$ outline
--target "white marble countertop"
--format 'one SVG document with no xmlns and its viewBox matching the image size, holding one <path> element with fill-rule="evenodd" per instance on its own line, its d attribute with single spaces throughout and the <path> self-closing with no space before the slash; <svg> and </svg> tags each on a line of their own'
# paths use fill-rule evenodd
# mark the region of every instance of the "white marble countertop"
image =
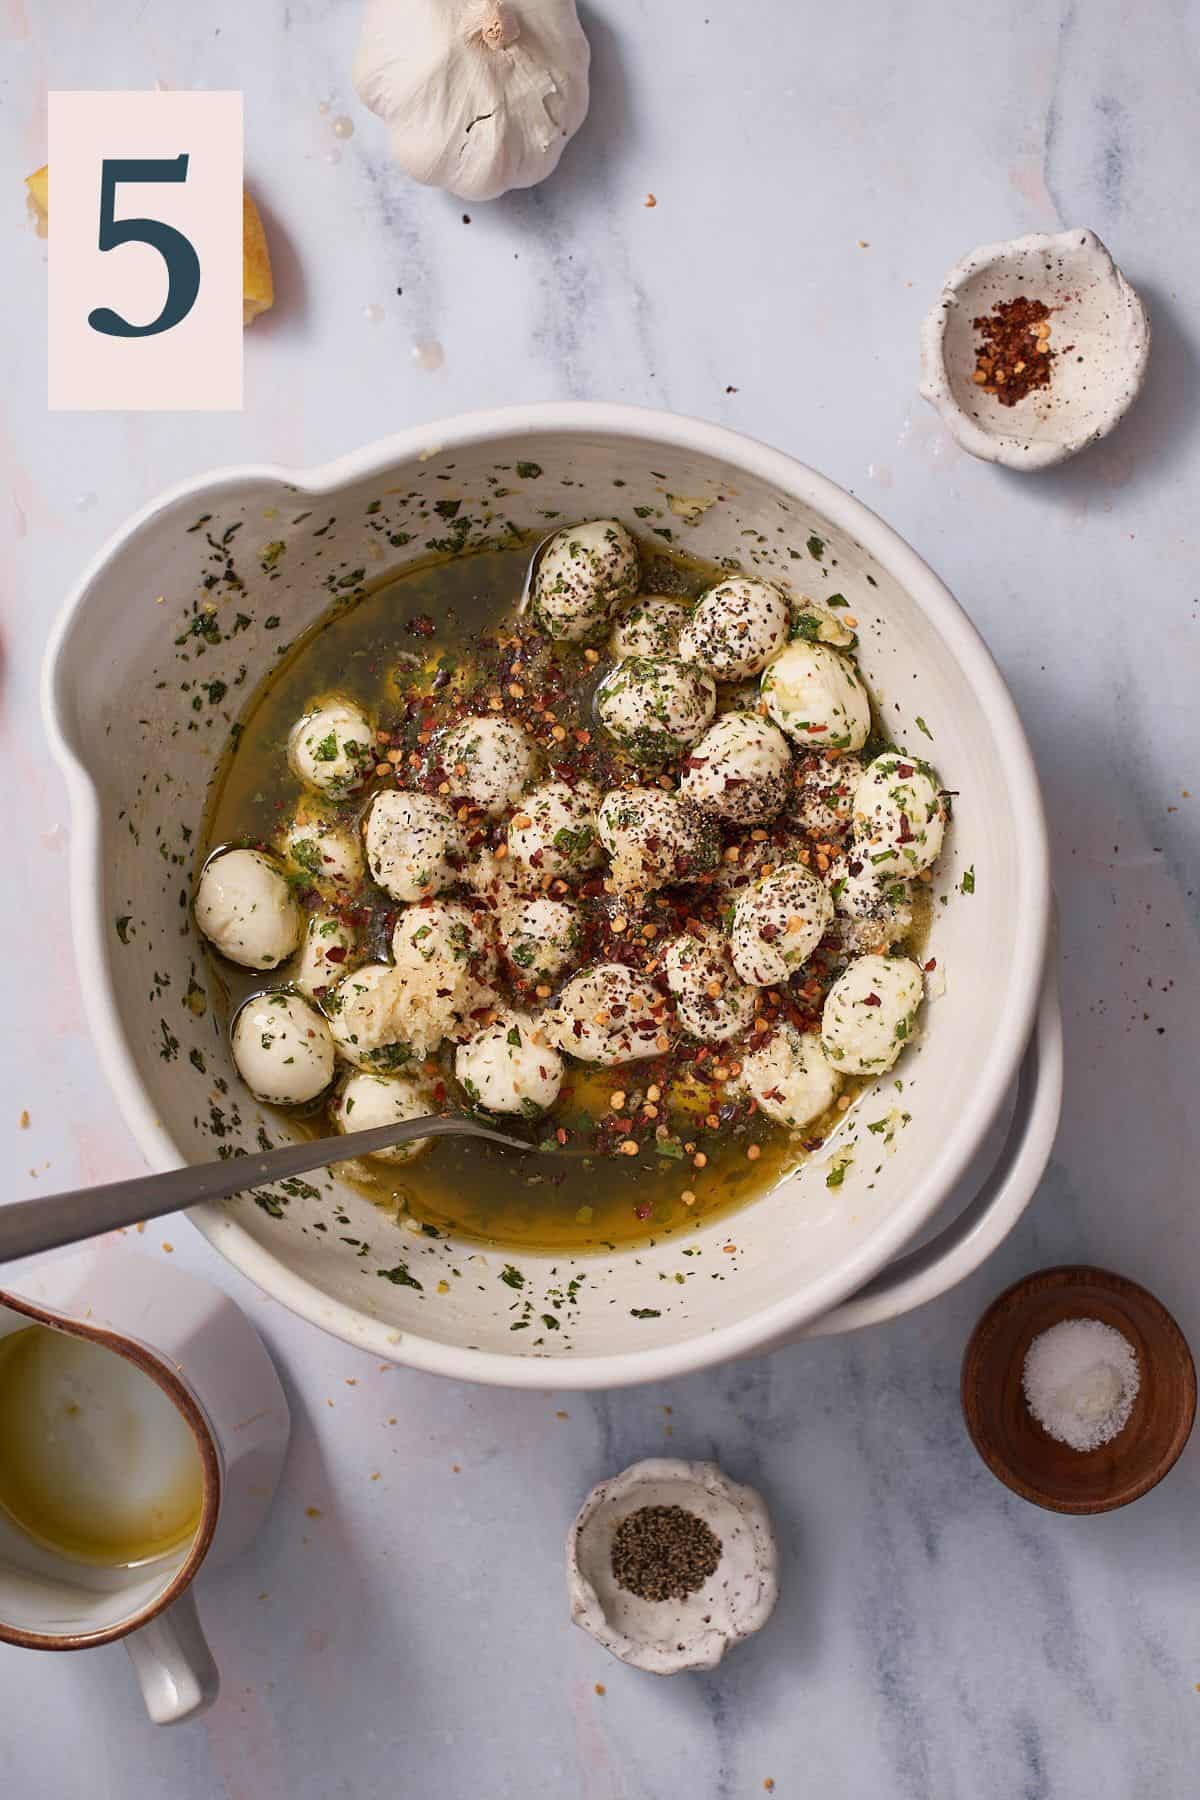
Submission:
<svg viewBox="0 0 1200 1800">
<path fill-rule="evenodd" d="M 113 527 L 163 485 L 207 466 L 252 458 L 311 464 L 409 422 L 496 403 L 565 396 L 632 400 L 723 420 L 790 450 L 862 495 L 928 556 L 985 632 L 1024 713 L 1046 783 L 1062 917 L 1069 1088 L 1058 1148 L 1035 1204 L 1002 1252 L 962 1289 L 902 1323 L 649 1390 L 594 1396 L 485 1392 L 379 1367 L 262 1300 L 180 1220 L 110 1245 L 107 1255 L 172 1253 L 235 1293 L 277 1354 L 295 1411 L 295 1444 L 270 1527 L 244 1562 L 198 1587 L 225 1686 L 213 1713 L 170 1734 L 147 1724 L 121 1648 L 58 1658 L 0 1649 L 0 1783 L 13 1800 L 171 1794 L 174 1800 L 322 1800 L 440 1794 L 634 1800 L 793 1794 L 926 1800 L 1167 1800 L 1195 1791 L 1200 1725 L 1195 1569 L 1200 1532 L 1200 1440 L 1162 1486 L 1129 1511 L 1087 1521 L 1040 1514 L 999 1487 L 967 1444 L 956 1397 L 962 1344 L 983 1304 L 1017 1273 L 1063 1259 L 1093 1259 L 1150 1284 L 1200 1345 L 1200 1230 L 1196 1223 L 1197 761 L 1200 244 L 1178 197 L 1193 188 L 1200 15 L 1160 0 L 1131 22 L 1126 6 L 892 5 L 685 7 L 680 0 L 613 0 L 587 8 L 595 75 L 592 115 L 547 186 L 467 209 L 400 176 L 347 83 L 358 7 L 327 0 L 182 9 L 166 0 L 0 0 L 0 226 L 4 239 L 0 516 L 6 841 L 3 1139 L 10 1196 L 138 1171 L 86 1038 L 68 943 L 65 798 L 44 746 L 36 702 L 41 648 L 67 584 Z M 280 304 L 247 338 L 243 415 L 47 415 L 44 402 L 44 247 L 25 225 L 20 177 L 45 159 L 45 88 L 154 85 L 245 88 L 248 175 L 265 206 Z M 1097 229 L 1148 301 L 1156 335 L 1146 396 L 1114 438 L 1061 471 L 1023 478 L 969 460 L 916 397 L 917 326 L 947 267 L 975 242 L 1080 223 Z M 766 1493 L 782 1538 L 784 1592 L 773 1624 L 714 1674 L 661 1683 L 623 1668 L 567 1623 L 561 1544 L 586 1487 L 641 1455 L 716 1456 Z M 444 366 L 426 373 L 410 353 L 424 339 L 444 346 Z"/>
</svg>

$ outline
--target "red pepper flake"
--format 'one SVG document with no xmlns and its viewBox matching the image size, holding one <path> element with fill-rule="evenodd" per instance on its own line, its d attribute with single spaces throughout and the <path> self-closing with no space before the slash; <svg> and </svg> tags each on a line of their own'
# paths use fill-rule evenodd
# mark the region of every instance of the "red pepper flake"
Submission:
<svg viewBox="0 0 1200 1800">
<path fill-rule="evenodd" d="M 934 972 L 937 966 L 936 958 L 932 958 L 924 964 L 924 973 L 930 973 Z"/>
<path fill-rule="evenodd" d="M 870 1007 L 880 1007 L 882 1003 L 880 997 L 872 992 L 864 998 L 863 1004 Z"/>
<path fill-rule="evenodd" d="M 1034 390 L 1049 387 L 1054 353 L 1049 346 L 1049 309 L 1044 302 L 1020 294 L 1011 300 L 998 302 L 989 314 L 975 317 L 972 326 L 980 333 L 973 382 L 1007 406 L 1013 406 Z"/>
</svg>

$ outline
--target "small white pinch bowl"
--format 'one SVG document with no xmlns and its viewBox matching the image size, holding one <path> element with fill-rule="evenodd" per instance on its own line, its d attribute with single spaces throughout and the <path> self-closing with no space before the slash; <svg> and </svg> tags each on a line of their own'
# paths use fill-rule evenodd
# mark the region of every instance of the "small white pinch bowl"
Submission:
<svg viewBox="0 0 1200 1800">
<path fill-rule="evenodd" d="M 1056 465 L 1109 433 L 1129 410 L 1144 384 L 1152 334 L 1146 308 L 1096 234 L 1080 227 L 1057 235 L 1035 234 L 975 249 L 951 270 L 921 329 L 921 393 L 936 409 L 952 435 L 972 455 L 1016 470 L 1031 471 Z M 1050 384 L 1009 407 L 974 382 L 977 336 L 973 322 L 1000 302 L 1022 295 L 1043 300 L 1052 311 L 1050 346 L 1056 352 Z"/>
<path fill-rule="evenodd" d="M 659 1458 L 640 1461 L 592 1489 L 571 1526 L 567 1543 L 567 1569 L 571 1619 L 615 1656 L 632 1666 L 660 1675 L 716 1667 L 729 1647 L 756 1633 L 770 1616 L 777 1598 L 777 1553 L 773 1529 L 763 1500 L 755 1489 L 731 1481 L 715 1463 Z M 646 1601 L 619 1586 L 611 1570 L 613 1533 L 622 1519 L 643 1507 L 678 1505 L 703 1519 L 722 1543 L 719 1567 L 702 1588 L 680 1600 Z"/>
</svg>

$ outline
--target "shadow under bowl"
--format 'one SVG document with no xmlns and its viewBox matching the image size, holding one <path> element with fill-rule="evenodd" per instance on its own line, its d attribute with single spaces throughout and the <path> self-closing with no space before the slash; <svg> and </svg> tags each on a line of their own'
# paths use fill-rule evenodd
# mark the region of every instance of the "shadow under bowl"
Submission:
<svg viewBox="0 0 1200 1800">
<path fill-rule="evenodd" d="M 965 1350 L 961 1378 L 961 1399 L 968 1432 L 980 1456 L 998 1479 L 1021 1497 L 1047 1509 L 1070 1514 L 1092 1514 L 1116 1509 L 1141 1497 L 1167 1475 L 1188 1440 L 1195 1417 L 1198 1384 L 1191 1352 L 1175 1320 L 1152 1294 L 1133 1281 L 1098 1268 L 1076 1265 L 1045 1269 L 1022 1279 L 997 1296 L 979 1321 Z M 1021 1386 L 1025 1357 L 1033 1340 L 1052 1326 L 1072 1319 L 1095 1319 L 1120 1331 L 1136 1352 L 1141 1380 L 1128 1422 L 1110 1441 L 1090 1451 L 1078 1451 L 1052 1437 L 1031 1415 Z"/>
</svg>

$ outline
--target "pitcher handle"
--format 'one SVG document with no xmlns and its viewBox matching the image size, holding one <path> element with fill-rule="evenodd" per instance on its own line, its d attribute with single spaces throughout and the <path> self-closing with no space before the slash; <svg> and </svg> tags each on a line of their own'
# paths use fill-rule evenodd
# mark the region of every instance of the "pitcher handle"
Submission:
<svg viewBox="0 0 1200 1800">
<path fill-rule="evenodd" d="M 194 1596 L 190 1587 L 172 1605 L 124 1640 L 135 1669 L 152 1723 L 168 1726 L 199 1715 L 216 1700 L 219 1690 L 219 1673 L 200 1624 Z"/>
</svg>

